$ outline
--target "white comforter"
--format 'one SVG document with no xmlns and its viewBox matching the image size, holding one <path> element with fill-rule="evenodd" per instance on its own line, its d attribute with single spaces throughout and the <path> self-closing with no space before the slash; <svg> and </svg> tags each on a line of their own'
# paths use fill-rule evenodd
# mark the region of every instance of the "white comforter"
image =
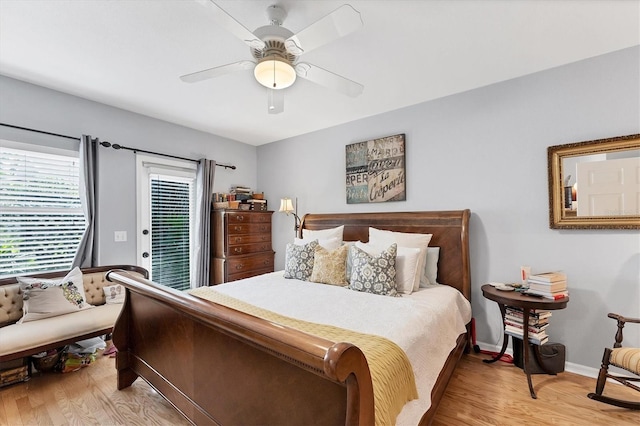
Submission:
<svg viewBox="0 0 640 426">
<path fill-rule="evenodd" d="M 274 312 L 307 321 L 326 324 L 385 337 L 404 349 L 413 367 L 420 398 L 406 404 L 397 419 L 397 425 L 416 425 L 424 413 L 431 405 L 431 391 L 450 351 L 455 347 L 457 336 L 466 330 L 465 326 L 471 319 L 471 308 L 469 302 L 456 290 L 446 285 L 435 285 L 401 297 L 390 297 L 358 292 L 335 286 L 282 278 L 284 272 L 280 271 L 239 281 L 217 285 L 217 291 Z"/>
</svg>

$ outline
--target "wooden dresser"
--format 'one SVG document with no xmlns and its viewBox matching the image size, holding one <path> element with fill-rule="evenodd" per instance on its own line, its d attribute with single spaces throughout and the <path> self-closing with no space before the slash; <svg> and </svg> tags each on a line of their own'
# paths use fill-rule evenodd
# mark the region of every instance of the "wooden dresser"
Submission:
<svg viewBox="0 0 640 426">
<path fill-rule="evenodd" d="M 271 223 L 272 211 L 215 210 L 212 213 L 212 251 L 211 284 L 218 284 L 245 278 L 274 271 L 274 257 L 275 253 L 272 248 L 271 229 Z"/>
</svg>

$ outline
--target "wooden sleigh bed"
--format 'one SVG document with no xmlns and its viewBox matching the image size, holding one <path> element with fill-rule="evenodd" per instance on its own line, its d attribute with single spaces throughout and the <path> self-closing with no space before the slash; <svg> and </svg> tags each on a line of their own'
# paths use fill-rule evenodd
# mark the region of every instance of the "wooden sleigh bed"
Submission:
<svg viewBox="0 0 640 426">
<path fill-rule="evenodd" d="M 127 298 L 114 329 L 113 340 L 118 350 L 116 364 L 119 390 L 130 386 L 137 377 L 142 377 L 190 421 L 198 425 L 290 424 L 374 425 L 374 408 L 372 382 L 367 362 L 359 348 L 349 343 L 329 341 L 222 306 L 151 282 L 122 271 L 115 270 L 108 273 L 108 280 L 126 286 Z M 368 227 L 401 232 L 434 234 L 429 245 L 440 247 L 438 282 L 453 286 L 470 301 L 470 272 L 468 234 L 469 210 L 454 211 L 333 214 L 307 214 L 302 221 L 302 229 L 319 230 L 344 225 L 344 241 L 368 241 Z M 431 405 L 419 424 L 428 424 L 432 421 L 447 384 L 463 352 L 469 348 L 469 331 L 459 335 L 456 346 L 450 353 L 431 392 Z"/>
</svg>

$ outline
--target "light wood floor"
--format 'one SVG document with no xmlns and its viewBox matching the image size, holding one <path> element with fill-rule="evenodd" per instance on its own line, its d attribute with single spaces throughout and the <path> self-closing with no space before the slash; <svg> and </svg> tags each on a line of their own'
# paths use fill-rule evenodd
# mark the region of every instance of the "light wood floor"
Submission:
<svg viewBox="0 0 640 426">
<path fill-rule="evenodd" d="M 640 411 L 631 411 L 617 408 L 588 399 L 586 395 L 594 389 L 596 380 L 569 373 L 563 373 L 557 376 L 533 375 L 534 387 L 538 394 L 537 401 L 530 398 L 525 376 L 520 368 L 500 362 L 491 365 L 480 362 L 486 355 L 469 354 L 464 356 L 451 380 L 433 425 L 640 425 Z M 28 382 L 0 389 L 0 425 L 188 425 L 187 421 L 144 382 L 139 379 L 131 387 L 121 391 L 116 390 L 114 358 L 101 357 L 93 364 L 77 372 L 62 374 L 53 373 L 37 374 Z M 638 399 L 638 393 L 619 385 L 608 384 L 606 388 L 613 396 Z"/>
</svg>

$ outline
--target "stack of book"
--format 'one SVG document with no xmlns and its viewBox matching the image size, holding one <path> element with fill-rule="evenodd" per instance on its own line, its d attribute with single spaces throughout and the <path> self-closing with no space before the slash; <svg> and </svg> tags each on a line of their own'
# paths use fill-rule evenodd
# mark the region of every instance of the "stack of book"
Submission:
<svg viewBox="0 0 640 426">
<path fill-rule="evenodd" d="M 252 198 L 252 192 L 251 188 L 239 185 L 231 186 L 230 193 L 235 196 L 235 200 L 243 201 L 248 200 Z"/>
<path fill-rule="evenodd" d="M 552 316 L 551 311 L 545 310 L 532 310 L 529 315 L 528 334 L 528 338 L 530 342 L 537 345 L 541 345 L 547 342 L 549 337 L 546 332 L 548 325 L 548 318 Z M 523 340 L 523 312 L 521 308 L 507 306 L 505 313 L 505 333 Z"/>
<path fill-rule="evenodd" d="M 562 272 L 548 272 L 545 273 L 530 275 L 528 279 L 528 288 L 527 293 L 544 297 L 545 298 L 556 300 L 564 298 L 569 295 L 567 287 L 567 276 Z"/>
</svg>

